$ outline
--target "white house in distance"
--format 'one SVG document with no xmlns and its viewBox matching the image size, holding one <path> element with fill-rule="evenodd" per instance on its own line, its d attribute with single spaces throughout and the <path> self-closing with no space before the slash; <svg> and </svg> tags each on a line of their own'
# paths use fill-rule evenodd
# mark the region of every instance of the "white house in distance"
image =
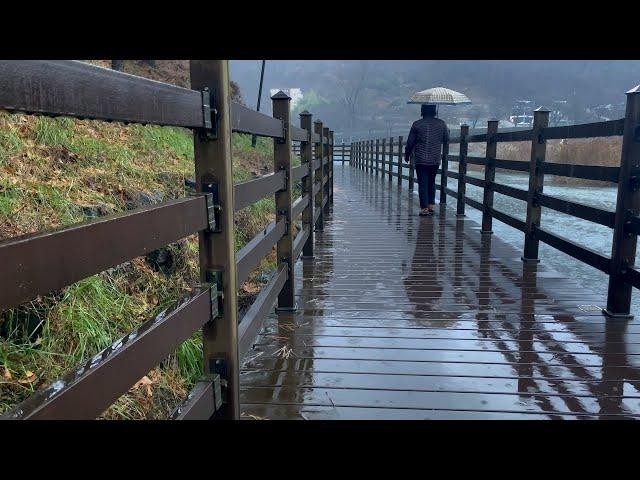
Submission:
<svg viewBox="0 0 640 480">
<path fill-rule="evenodd" d="M 274 89 L 270 89 L 270 96 L 275 95 L 278 91 L 282 91 L 290 97 L 291 97 L 291 108 L 293 109 L 296 105 L 303 97 L 303 95 L 300 88 L 278 88 Z"/>
</svg>

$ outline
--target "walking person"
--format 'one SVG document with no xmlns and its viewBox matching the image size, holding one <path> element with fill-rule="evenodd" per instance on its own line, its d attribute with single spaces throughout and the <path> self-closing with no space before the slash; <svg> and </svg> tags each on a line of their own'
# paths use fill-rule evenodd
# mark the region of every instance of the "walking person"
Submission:
<svg viewBox="0 0 640 480">
<path fill-rule="evenodd" d="M 444 121 L 436 117 L 436 105 L 421 105 L 421 119 L 416 121 L 412 125 L 405 148 L 405 162 L 409 164 L 412 152 L 414 156 L 415 168 L 418 179 L 418 190 L 421 210 L 420 216 L 433 215 L 435 208 L 435 179 L 442 155 L 442 145 L 449 142 L 449 131 Z"/>
</svg>

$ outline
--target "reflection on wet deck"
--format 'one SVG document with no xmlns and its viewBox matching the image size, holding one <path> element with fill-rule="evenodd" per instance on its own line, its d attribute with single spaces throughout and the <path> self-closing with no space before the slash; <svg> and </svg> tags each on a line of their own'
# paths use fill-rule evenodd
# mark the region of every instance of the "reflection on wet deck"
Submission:
<svg viewBox="0 0 640 480">
<path fill-rule="evenodd" d="M 481 235 L 479 225 L 467 218 L 458 218 L 452 208 L 442 208 L 436 217 L 418 218 L 418 204 L 407 192 L 360 171 L 335 164 L 335 204 L 322 232 L 317 232 L 316 259 L 301 261 L 296 265 L 298 312 L 270 316 L 244 361 L 241 377 L 241 398 L 243 417 L 274 419 L 482 419 L 637 418 L 640 414 L 640 322 L 607 321 L 596 307 L 605 305 L 605 285 L 601 293 L 588 292 L 573 280 L 547 270 L 543 264 L 524 266 L 517 251 L 494 235 Z"/>
</svg>

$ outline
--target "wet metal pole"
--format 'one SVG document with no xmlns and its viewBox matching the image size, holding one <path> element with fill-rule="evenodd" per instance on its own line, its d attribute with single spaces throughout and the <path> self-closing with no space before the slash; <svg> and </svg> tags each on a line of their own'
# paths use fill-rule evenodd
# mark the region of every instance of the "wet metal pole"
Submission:
<svg viewBox="0 0 640 480">
<path fill-rule="evenodd" d="M 263 82 L 265 66 L 266 61 L 264 59 L 262 62 L 260 79 L 258 96 L 257 105 L 257 109 L 258 113 L 260 111 L 261 97 Z M 254 133 L 254 135 L 252 135 L 252 147 L 255 148 L 256 144 L 257 137 Z"/>
</svg>

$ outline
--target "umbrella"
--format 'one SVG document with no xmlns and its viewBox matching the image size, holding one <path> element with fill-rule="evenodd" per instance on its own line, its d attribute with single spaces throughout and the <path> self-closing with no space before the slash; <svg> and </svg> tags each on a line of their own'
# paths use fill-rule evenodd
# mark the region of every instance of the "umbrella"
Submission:
<svg viewBox="0 0 640 480">
<path fill-rule="evenodd" d="M 436 87 L 415 93 L 409 100 L 408 104 L 420 104 L 443 105 L 457 105 L 472 104 L 471 100 L 465 95 L 456 91 L 442 87 Z"/>
</svg>

